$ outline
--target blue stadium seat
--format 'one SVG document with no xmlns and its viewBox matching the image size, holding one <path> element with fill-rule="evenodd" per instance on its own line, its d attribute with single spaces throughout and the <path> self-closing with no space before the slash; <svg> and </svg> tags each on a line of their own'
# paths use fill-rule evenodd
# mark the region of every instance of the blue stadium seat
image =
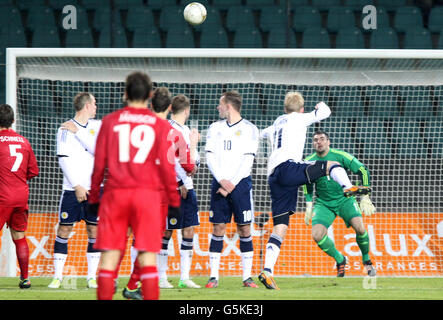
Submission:
<svg viewBox="0 0 443 320">
<path fill-rule="evenodd" d="M 344 0 L 343 5 L 350 8 L 354 11 L 362 12 L 363 8 L 367 5 L 374 5 L 375 0 Z"/>
<path fill-rule="evenodd" d="M 394 87 L 390 86 L 375 86 L 370 88 L 370 95 L 368 95 L 369 103 L 369 115 L 377 118 L 381 120 L 398 118 L 400 115 L 400 111 L 398 105 L 398 99 L 396 91 Z"/>
<path fill-rule="evenodd" d="M 361 88 L 354 86 L 331 86 L 329 92 L 329 105 L 333 108 L 333 112 L 336 116 L 340 117 L 353 118 L 360 118 L 364 117 L 364 105 L 362 101 L 361 92 Z"/>
<path fill-rule="evenodd" d="M 20 1 L 16 1 L 16 3 L 17 7 L 21 10 L 27 10 L 33 7 L 44 6 L 46 6 L 46 0 L 18 0 Z"/>
<path fill-rule="evenodd" d="M 376 6 L 377 12 L 377 29 L 382 28 L 389 28 L 390 26 L 390 20 L 388 12 L 385 8 Z"/>
<path fill-rule="evenodd" d="M 392 137 L 394 145 L 397 146 L 397 156 L 404 159 L 415 158 L 424 158 L 427 154 L 427 147 L 422 136 L 420 132 L 420 128 L 419 124 L 409 121 L 405 121 L 396 119 L 392 122 L 393 126 Z"/>
<path fill-rule="evenodd" d="M 242 4 L 242 0 L 212 0 L 212 5 L 216 7 L 221 10 L 227 10 L 231 7 L 236 6 L 241 6 Z"/>
<path fill-rule="evenodd" d="M 240 29 L 249 29 L 255 27 L 255 23 L 253 13 L 251 9 L 247 7 L 239 6 L 229 7 L 226 18 L 226 26 L 227 30 L 231 32 L 235 32 Z"/>
<path fill-rule="evenodd" d="M 408 2 L 408 0 L 377 0 L 377 8 L 378 6 L 386 8 L 389 11 L 394 11 L 399 8 L 402 7 L 407 6 Z"/>
<path fill-rule="evenodd" d="M 233 47 L 236 48 L 262 48 L 263 46 L 263 40 L 260 31 L 256 28 L 239 28 L 235 33 L 233 43 Z"/>
<path fill-rule="evenodd" d="M 348 123 L 348 119 L 344 118 L 334 121 L 329 119 L 322 121 L 321 125 L 322 129 L 326 131 L 329 134 L 331 142 L 331 147 L 343 150 L 353 155 L 357 154 L 356 153 L 355 142 L 352 138 L 352 129 Z M 311 141 L 307 141 L 310 145 L 311 145 Z M 313 136 L 309 135 L 311 137 Z"/>
<path fill-rule="evenodd" d="M 356 130 L 359 134 L 364 134 L 363 153 L 363 159 L 391 158 L 392 154 L 392 147 L 391 143 L 387 140 L 388 134 L 384 125 L 383 121 L 376 120 L 372 120 L 369 128 L 367 123 L 358 122 Z"/>
<path fill-rule="evenodd" d="M 330 36 L 327 30 L 323 28 L 319 27 L 308 27 L 303 33 L 302 43 L 301 47 L 304 48 L 331 48 Z"/>
<path fill-rule="evenodd" d="M 285 9 L 281 7 L 270 7 L 265 10 L 261 11 L 260 18 L 260 29 L 265 32 L 269 32 L 272 29 L 280 28 L 284 30 L 289 22 L 287 13 Z"/>
<path fill-rule="evenodd" d="M 440 121 L 435 119 L 433 120 L 427 121 L 424 130 L 424 136 L 431 145 L 432 158 L 443 158 L 443 129 Z"/>
<path fill-rule="evenodd" d="M 111 22 L 114 27 L 120 28 L 122 27 L 122 23 L 120 13 L 118 10 L 112 10 L 108 7 L 104 7 L 104 8 L 97 9 L 94 14 L 93 27 L 95 30 L 99 31 L 99 32 L 104 30 L 108 32 L 109 32 L 111 27 Z"/>
<path fill-rule="evenodd" d="M 122 10 L 127 10 L 132 7 L 136 6 L 137 7 L 144 6 L 144 0 L 114 0 L 114 6 L 119 9 Z"/>
<path fill-rule="evenodd" d="M 294 33 L 292 29 L 288 29 L 279 27 L 275 28 L 273 28 L 269 31 L 267 43 L 267 47 L 270 48 L 295 48 L 297 47 L 296 38 Z M 289 32 L 289 35 L 286 33 Z"/>
<path fill-rule="evenodd" d="M 76 7 L 79 5 L 78 0 L 48 0 L 48 5 L 52 8 L 56 10 L 61 10 L 67 5 L 72 5 Z"/>
<path fill-rule="evenodd" d="M 355 27 L 355 18 L 354 13 L 351 8 L 346 7 L 342 7 L 333 7 L 329 10 L 327 18 L 327 24 L 326 26 L 329 32 L 333 32 L 334 33 L 341 29 Z"/>
<path fill-rule="evenodd" d="M 51 47 L 56 48 L 61 46 L 60 38 L 58 33 L 58 29 L 53 27 L 48 27 L 43 25 L 35 28 L 32 35 L 32 39 L 31 43 L 32 47 Z"/>
<path fill-rule="evenodd" d="M 443 49 L 443 28 L 440 32 L 440 34 L 438 44 L 438 49 Z"/>
<path fill-rule="evenodd" d="M 0 11 L 0 28 L 2 29 L 9 28 L 11 29 L 22 28 L 23 26 L 21 14 L 18 8 L 11 6 L 5 6 L 7 7 L 2 7 Z"/>
<path fill-rule="evenodd" d="M 302 6 L 309 6 L 309 0 L 289 0 L 289 5 L 292 12 L 295 8 Z M 284 1 L 279 1 L 280 8 L 281 7 L 286 8 L 286 0 Z"/>
<path fill-rule="evenodd" d="M 0 46 L 3 47 L 26 47 L 27 45 L 27 41 L 24 29 L 20 27 L 12 28 L 13 27 L 6 29 L 2 28 L 0 31 Z"/>
<path fill-rule="evenodd" d="M 187 5 L 192 2 L 195 2 L 195 0 L 180 0 L 180 4 L 183 8 Z M 198 2 L 205 6 L 207 10 L 210 6 L 210 1 L 208 0 L 199 0 Z"/>
<path fill-rule="evenodd" d="M 310 6 L 304 6 L 302 7 L 297 7 L 293 16 L 293 21 L 292 26 L 295 32 L 303 32 L 306 28 L 311 27 L 317 27 L 321 26 L 321 16 L 318 9 L 314 7 Z"/>
<path fill-rule="evenodd" d="M 423 19 L 422 14 L 420 8 L 413 6 L 406 6 L 404 7 L 400 7 L 396 10 L 395 14 L 394 23 L 394 28 L 399 32 L 406 32 L 408 29 L 416 27 L 423 27 Z"/>
<path fill-rule="evenodd" d="M 207 16 L 204 22 L 201 26 L 202 27 L 206 27 L 208 26 L 213 28 L 217 28 L 217 29 L 223 26 L 223 25 L 220 13 L 218 8 L 214 7 L 208 7 L 207 10 Z"/>
<path fill-rule="evenodd" d="M 166 32 L 170 29 L 186 28 L 190 25 L 184 20 L 183 15 L 183 8 L 179 6 L 173 6 L 171 7 L 163 7 L 160 16 L 159 25 L 160 29 Z"/>
<path fill-rule="evenodd" d="M 28 12 L 27 19 L 27 28 L 31 30 L 33 30 L 37 27 L 44 25 L 52 28 L 56 28 L 57 24 L 55 20 L 55 16 L 52 8 L 48 7 L 31 7 Z"/>
<path fill-rule="evenodd" d="M 398 37 L 396 32 L 394 29 L 390 28 L 377 28 L 376 30 L 372 30 L 370 36 L 370 48 L 373 49 L 398 49 L 399 47 Z"/>
<path fill-rule="evenodd" d="M 98 43 L 98 47 L 103 48 L 111 48 L 109 47 L 118 48 L 127 48 L 128 46 L 127 38 L 125 29 L 120 27 L 121 28 L 116 28 L 111 32 L 112 31 L 107 31 L 105 30 L 100 32 Z M 112 40 L 110 39 L 113 38 Z"/>
<path fill-rule="evenodd" d="M 159 33 L 156 28 L 149 29 L 149 30 L 145 28 L 139 28 L 134 30 L 132 42 L 132 47 L 137 48 L 158 48 L 162 47 L 161 38 Z"/>
<path fill-rule="evenodd" d="M 81 28 L 70 30 L 69 29 L 66 33 L 65 43 L 65 47 L 70 48 L 80 47 L 81 48 L 90 48 L 94 47 L 94 42 L 91 30 L 90 29 L 90 28 L 85 27 L 87 28 Z"/>
<path fill-rule="evenodd" d="M 268 10 L 268 7 L 274 6 L 275 5 L 275 1 L 273 0 L 246 0 L 246 6 L 255 10 L 259 10 L 261 11 L 263 9 Z"/>
<path fill-rule="evenodd" d="M 425 86 L 404 86 L 399 89 L 399 97 L 403 104 L 404 116 L 410 118 L 413 120 L 430 120 L 434 117 L 433 110 L 433 102 L 431 101 L 430 88 Z"/>
<path fill-rule="evenodd" d="M 151 9 L 147 7 L 143 6 L 144 7 L 136 6 L 131 6 L 128 10 L 126 18 L 126 28 L 131 31 L 133 31 L 138 28 L 144 28 L 149 29 L 155 27 L 155 23 L 153 14 Z"/>
<path fill-rule="evenodd" d="M 200 40 L 200 48 L 229 48 L 229 43 L 227 34 L 224 28 L 220 27 L 216 28 L 211 26 L 212 27 L 205 27 L 201 29 Z"/>
<path fill-rule="evenodd" d="M 429 21 L 428 26 L 429 30 L 433 33 L 439 33 L 443 28 L 443 6 L 439 6 L 431 8 L 429 16 Z"/>
<path fill-rule="evenodd" d="M 336 41 L 336 48 L 346 48 L 361 49 L 365 48 L 364 38 L 362 33 L 361 33 L 360 29 L 354 27 L 352 28 L 348 28 L 340 29 L 337 34 Z"/>
<path fill-rule="evenodd" d="M 169 48 L 193 48 L 195 47 L 194 36 L 192 31 L 190 27 L 176 27 L 174 28 L 170 28 L 167 33 L 166 38 L 166 47 Z"/>
<path fill-rule="evenodd" d="M 404 38 L 404 49 L 432 49 L 432 41 L 431 34 L 428 29 L 420 27 L 413 27 L 415 28 L 408 29 L 406 30 Z"/>
<path fill-rule="evenodd" d="M 83 7 L 87 10 L 93 11 L 103 9 L 107 7 L 103 5 L 103 1 L 101 0 L 88 0 L 86 1 L 82 1 L 82 3 Z"/>
<path fill-rule="evenodd" d="M 311 2 L 314 7 L 318 8 L 319 11 L 329 11 L 331 8 L 336 7 L 341 5 L 340 0 L 312 0 Z"/>
<path fill-rule="evenodd" d="M 147 2 L 147 6 L 153 10 L 161 10 L 165 7 L 169 7 L 176 6 L 176 0 L 148 0 Z"/>
</svg>

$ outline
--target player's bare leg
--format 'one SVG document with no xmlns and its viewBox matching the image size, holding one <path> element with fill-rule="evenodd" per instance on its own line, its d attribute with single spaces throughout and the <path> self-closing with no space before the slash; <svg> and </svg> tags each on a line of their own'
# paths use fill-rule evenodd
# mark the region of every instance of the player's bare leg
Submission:
<svg viewBox="0 0 443 320">
<path fill-rule="evenodd" d="M 22 289 L 26 289 L 31 287 L 31 283 L 29 279 L 28 273 L 29 259 L 29 249 L 27 241 L 25 236 L 25 232 L 15 230 L 11 228 L 11 236 L 16 248 L 16 255 L 19 263 L 20 271 L 20 278 L 19 287 Z"/>
<path fill-rule="evenodd" d="M 62 225 L 58 224 L 56 237 L 54 245 L 54 276 L 52 282 L 48 286 L 48 288 L 56 289 L 60 287 L 63 276 L 63 271 L 65 263 L 67 258 L 68 252 L 68 240 L 73 228 L 73 225 Z"/>
<path fill-rule="evenodd" d="M 140 251 L 137 258 L 139 262 L 140 266 L 140 278 L 142 285 L 142 294 L 144 300 L 158 300 L 160 292 L 157 265 L 157 254 L 153 252 Z"/>
<path fill-rule="evenodd" d="M 339 252 L 336 248 L 334 242 L 328 237 L 327 233 L 327 229 L 324 225 L 320 224 L 315 224 L 312 228 L 312 235 L 313 239 L 317 244 L 324 252 L 330 256 L 335 259 L 337 267 L 337 277 L 344 277 L 345 273 L 345 267 L 347 262 L 346 257 Z"/>
<path fill-rule="evenodd" d="M 376 269 L 374 268 L 369 256 L 369 237 L 364 225 L 362 217 L 354 217 L 349 222 L 352 227 L 356 233 L 356 241 L 360 249 L 362 256 L 363 265 L 366 270 L 368 275 L 372 277 L 376 275 Z"/>
<path fill-rule="evenodd" d="M 97 225 L 93 224 L 86 223 L 86 229 L 88 237 L 87 258 L 88 271 L 87 276 L 87 288 L 97 288 L 96 275 L 100 257 L 100 251 L 94 249 L 94 246 L 97 234 Z"/>
<path fill-rule="evenodd" d="M 194 227 L 190 226 L 182 229 L 182 242 L 180 250 L 180 256 L 181 278 L 178 286 L 181 288 L 202 288 L 191 280 L 189 275 L 190 273 L 190 269 L 192 261 L 193 249 Z"/>
<path fill-rule="evenodd" d="M 240 239 L 240 246 L 242 265 L 242 270 L 243 272 L 242 276 L 243 286 L 248 287 L 254 288 L 258 288 L 251 277 L 251 273 L 253 261 L 253 246 L 251 234 L 251 227 L 249 223 L 244 225 L 237 225 L 237 231 L 239 235 Z"/>
<path fill-rule="evenodd" d="M 218 286 L 220 260 L 220 258 L 223 247 L 223 239 L 226 229 L 226 224 L 222 223 L 217 224 L 213 223 L 213 232 L 212 237 L 210 243 L 209 253 L 210 263 L 210 278 L 207 284 L 206 283 L 206 288 L 214 288 Z"/>
</svg>

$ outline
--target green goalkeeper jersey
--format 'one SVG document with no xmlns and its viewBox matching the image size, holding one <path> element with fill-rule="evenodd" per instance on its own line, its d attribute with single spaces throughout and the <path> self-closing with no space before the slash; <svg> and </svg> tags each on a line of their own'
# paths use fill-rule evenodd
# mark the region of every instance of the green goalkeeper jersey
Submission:
<svg viewBox="0 0 443 320">
<path fill-rule="evenodd" d="M 360 185 L 366 186 L 370 187 L 370 179 L 369 172 L 361 162 L 352 155 L 344 151 L 338 149 L 330 148 L 328 153 L 325 157 L 321 157 L 314 153 L 305 158 L 305 161 L 313 161 L 317 160 L 330 161 L 336 161 L 340 163 L 345 170 L 349 170 L 354 173 L 360 175 Z M 323 203 L 327 202 L 340 200 L 344 198 L 342 187 L 328 175 L 320 178 L 315 181 L 316 201 L 323 202 Z M 303 185 L 303 191 L 308 202 L 313 200 L 313 196 L 314 184 Z"/>
</svg>

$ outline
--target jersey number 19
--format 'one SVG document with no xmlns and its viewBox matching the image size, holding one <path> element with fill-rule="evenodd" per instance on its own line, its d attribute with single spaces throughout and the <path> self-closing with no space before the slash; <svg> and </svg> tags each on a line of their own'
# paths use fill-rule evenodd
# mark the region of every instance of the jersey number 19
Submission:
<svg viewBox="0 0 443 320">
<path fill-rule="evenodd" d="M 154 143 L 155 139 L 155 133 L 151 126 L 143 125 L 137 125 L 131 130 L 131 124 L 121 124 L 114 127 L 114 132 L 118 132 L 119 140 L 119 161 L 123 163 L 131 161 L 130 156 L 130 150 L 131 146 L 137 148 L 138 150 L 132 160 L 133 163 L 143 163 L 145 162 Z"/>
</svg>

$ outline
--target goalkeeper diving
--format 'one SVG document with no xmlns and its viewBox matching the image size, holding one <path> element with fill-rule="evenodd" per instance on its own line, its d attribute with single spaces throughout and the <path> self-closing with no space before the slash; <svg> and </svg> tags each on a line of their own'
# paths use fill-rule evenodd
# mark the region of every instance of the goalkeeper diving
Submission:
<svg viewBox="0 0 443 320">
<path fill-rule="evenodd" d="M 312 237 L 319 247 L 327 254 L 335 259 L 337 267 L 337 277 L 344 277 L 347 260 L 345 256 L 337 250 L 333 241 L 327 236 L 327 231 L 334 221 L 336 216 L 340 216 L 344 221 L 348 229 L 350 226 L 356 231 L 356 241 L 361 252 L 363 265 L 369 276 L 376 276 L 376 271 L 370 259 L 369 252 L 369 237 L 364 225 L 361 212 L 370 217 L 376 210 L 370 199 L 369 194 L 361 195 L 360 204 L 358 204 L 355 196 L 346 197 L 343 193 L 342 187 L 328 176 L 324 176 L 315 181 L 315 183 L 304 185 L 303 188 L 306 201 L 305 223 L 308 225 L 312 222 Z M 330 147 L 330 141 L 329 136 L 324 130 L 317 130 L 313 136 L 313 144 L 315 152 L 307 157 L 305 161 L 323 160 L 339 162 L 345 169 L 359 175 L 362 186 L 370 187 L 370 177 L 369 172 L 365 166 L 357 159 L 347 152 Z M 314 193 L 314 185 L 315 187 L 315 205 L 313 201 Z"/>
</svg>

